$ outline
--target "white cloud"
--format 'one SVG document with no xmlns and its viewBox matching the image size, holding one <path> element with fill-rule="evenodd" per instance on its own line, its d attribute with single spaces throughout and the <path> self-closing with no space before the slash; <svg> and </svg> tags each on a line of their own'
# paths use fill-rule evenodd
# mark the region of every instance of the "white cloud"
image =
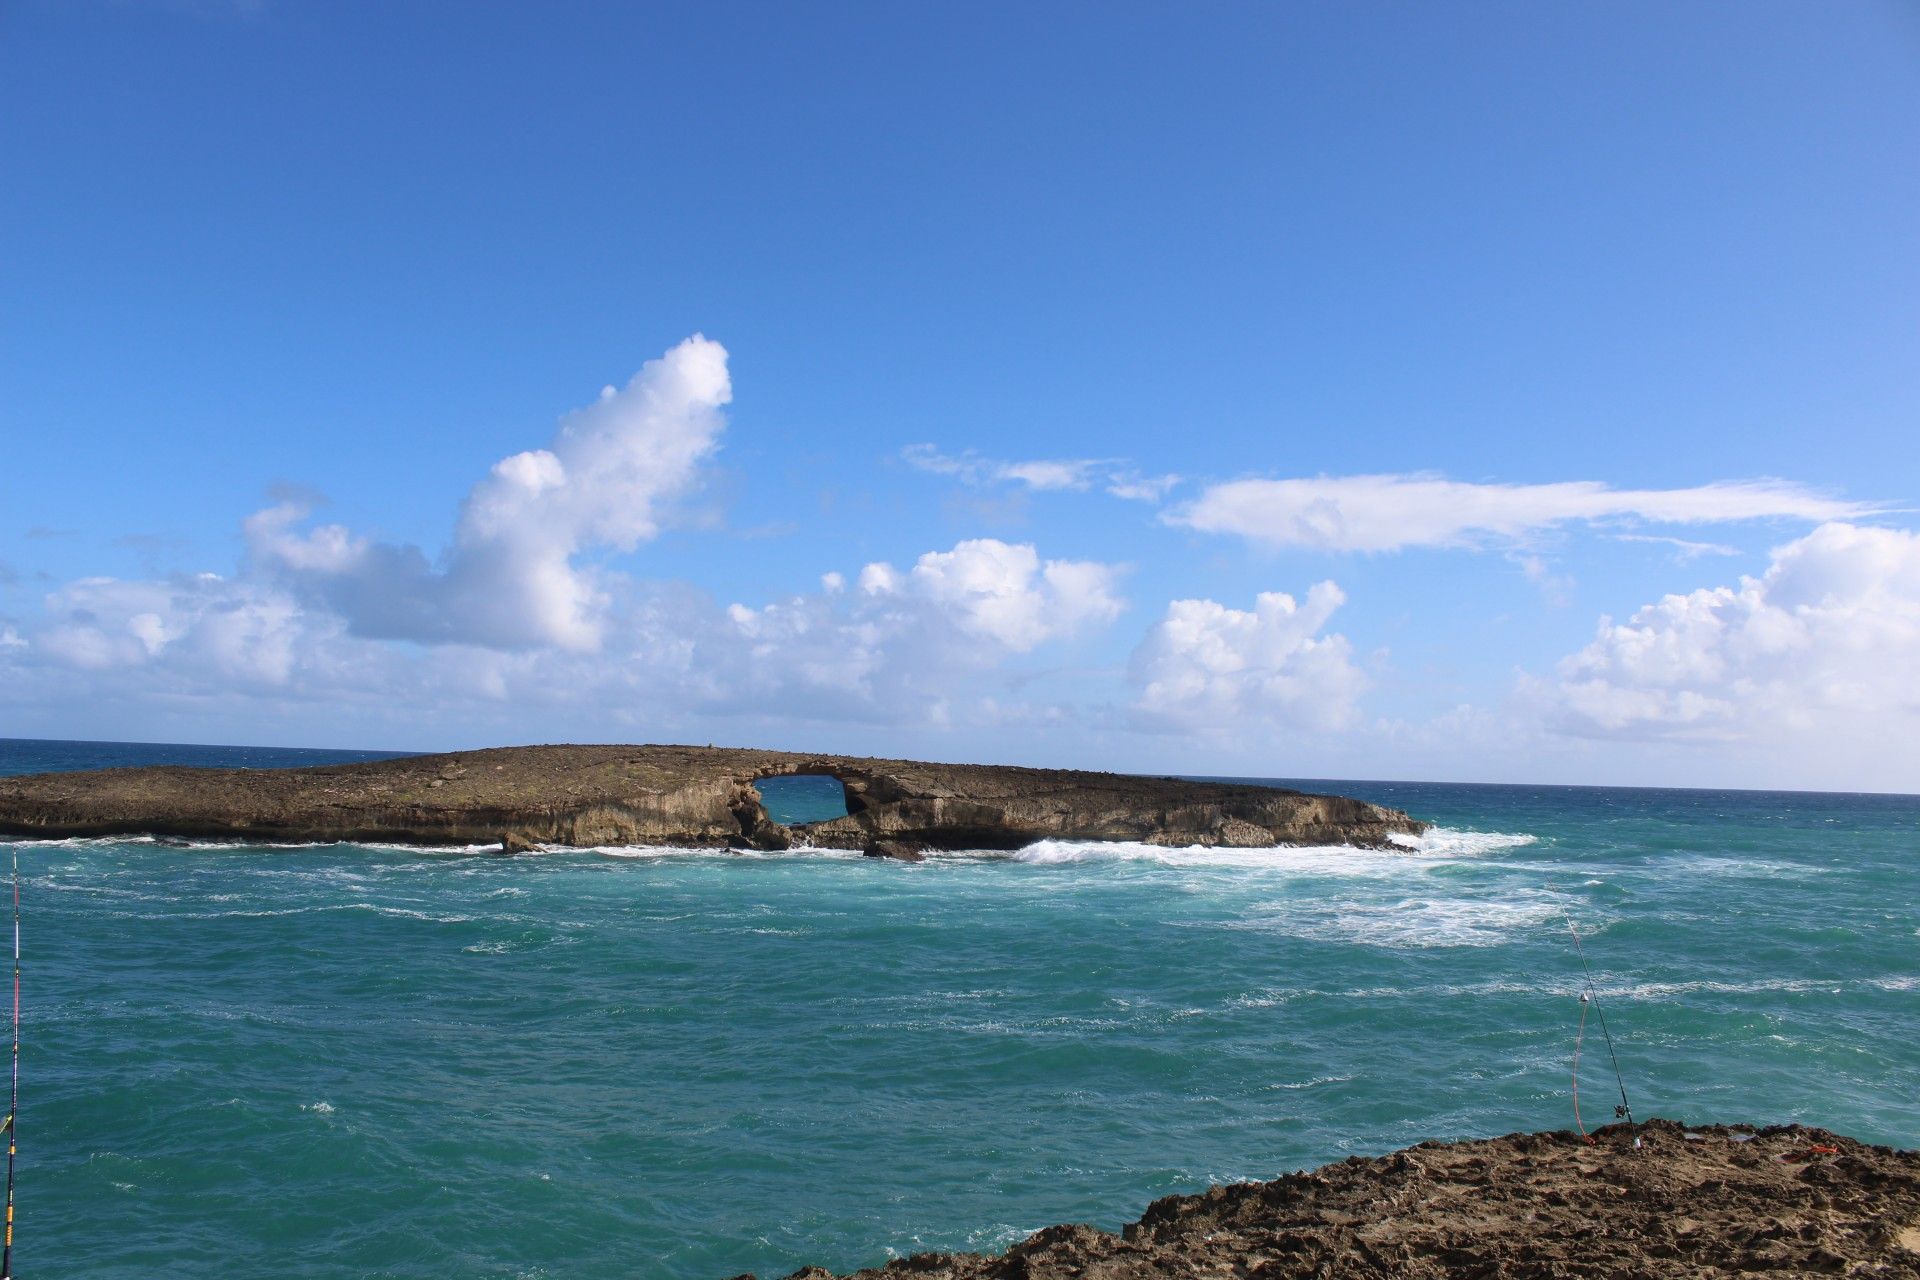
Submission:
<svg viewBox="0 0 1920 1280">
<path fill-rule="evenodd" d="M 154 583 L 95 578 L 74 581 L 50 594 L 46 603 L 51 622 L 29 641 L 33 650 L 60 665 L 86 671 L 150 668 L 220 685 L 285 686 L 312 646 L 345 630 L 337 621 L 309 619 L 286 592 L 210 574 L 198 574 Z"/>
<path fill-rule="evenodd" d="M 1131 472 L 1116 472 L 1110 475 L 1106 490 L 1109 495 L 1129 501 L 1157 502 L 1163 499 L 1170 490 L 1181 482 L 1182 477 L 1171 473 L 1155 476 L 1144 476 Z"/>
<path fill-rule="evenodd" d="M 1521 572 L 1523 577 L 1539 589 L 1544 600 L 1555 607 L 1563 607 L 1570 602 L 1570 592 L 1576 583 L 1571 575 L 1555 572 L 1551 563 L 1541 555 L 1529 553 L 1509 552 L 1507 557 Z"/>
<path fill-rule="evenodd" d="M 1239 535 L 1259 545 L 1343 551 L 1391 551 L 1415 546 L 1456 547 L 1519 539 L 1567 523 L 1622 520 L 1688 525 L 1779 517 L 1815 521 L 1851 518 L 1872 512 L 1870 505 L 1837 500 L 1785 481 L 1765 480 L 1720 483 L 1669 490 L 1624 490 L 1589 481 L 1525 485 L 1464 483 L 1426 475 L 1387 474 L 1303 479 L 1248 479 L 1213 485 L 1192 502 L 1165 514 L 1167 522 L 1205 532 Z"/>
<path fill-rule="evenodd" d="M 1335 582 L 1323 581 L 1310 589 L 1303 605 L 1286 593 L 1260 593 L 1251 612 L 1233 609 L 1209 599 L 1175 600 L 1136 651 L 1129 670 L 1140 692 L 1133 709 L 1143 726 L 1225 734 L 1290 728 L 1339 729 L 1351 723 L 1366 679 L 1353 662 L 1345 636 L 1319 634 L 1346 598 Z"/>
<path fill-rule="evenodd" d="M 1085 490 L 1091 483 L 1088 473 L 1100 463 L 1092 460 L 1044 460 L 1005 464 L 998 469 L 1000 478 L 1016 481 L 1036 490 Z"/>
<path fill-rule="evenodd" d="M 925 553 L 904 577 L 887 564 L 871 564 L 862 572 L 862 585 L 874 582 L 873 594 L 908 592 L 935 607 L 953 625 L 1014 652 L 1027 652 L 1044 641 L 1073 634 L 1089 624 L 1111 622 L 1125 608 L 1116 591 L 1120 571 L 1116 567 L 1089 561 L 1042 561 L 1032 544 L 1008 544 L 994 539 L 975 539 L 960 542 L 950 551 Z"/>
<path fill-rule="evenodd" d="M 1707 555 L 1718 556 L 1735 556 L 1740 554 L 1738 548 L 1723 544 L 1659 535 L 1621 533 L 1608 536 L 1614 541 L 1666 546 L 1672 548 L 1672 559 L 1677 563 L 1683 564 Z"/>
<path fill-rule="evenodd" d="M 1593 642 L 1561 663 L 1557 681 L 1533 686 L 1561 730 L 1593 737 L 1743 739 L 1780 738 L 1804 748 L 1842 742 L 1910 753 L 1913 732 L 1920 731 L 1920 534 L 1832 522 L 1774 551 L 1769 569 L 1760 578 L 1742 577 L 1737 584 L 1672 595 L 1637 610 L 1625 624 L 1603 618 Z"/>
<path fill-rule="evenodd" d="M 881 562 L 867 564 L 858 575 L 858 584 L 862 592 L 867 595 L 878 595 L 889 594 L 899 589 L 900 574 L 891 565 Z"/>
<path fill-rule="evenodd" d="M 1036 491 L 1086 491 L 1098 483 L 1109 495 L 1130 500 L 1157 502 L 1181 479 L 1178 475 L 1142 476 L 1119 459 L 1052 459 L 1021 461 L 1004 461 L 984 458 L 970 451 L 957 455 L 943 454 L 931 444 L 916 444 L 903 449 L 901 457 L 915 469 L 951 477 L 972 486 L 1011 482 Z"/>
<path fill-rule="evenodd" d="M 1093 562 L 1043 559 L 1032 546 L 977 539 L 921 556 L 905 572 L 877 562 L 861 573 L 862 591 L 847 591 L 843 576 L 829 572 L 818 591 L 759 607 L 721 606 L 685 584 L 612 583 L 599 647 L 590 651 L 559 645 L 517 650 L 452 643 L 402 646 L 352 633 L 343 616 L 275 579 L 197 574 L 159 581 L 79 580 L 47 596 L 44 623 L 22 637 L 9 628 L 0 639 L 0 701 L 31 701 L 76 676 L 89 697 L 120 703 L 155 699 L 174 708 L 239 697 L 411 707 L 468 718 L 475 698 L 508 709 L 568 708 L 599 721 L 642 716 L 652 726 L 693 715 L 858 723 L 950 723 L 963 717 L 1005 719 L 996 702 L 1007 660 L 1108 623 L 1121 611 L 1118 568 Z M 293 553 L 329 565 L 343 542 L 328 536 L 298 539 Z M 278 536 L 270 519 L 259 526 L 262 539 Z"/>
<path fill-rule="evenodd" d="M 1065 640 L 1111 621 L 1124 607 L 1116 592 L 1120 569 L 1092 562 L 1042 560 L 1034 547 L 981 539 L 923 555 L 905 572 L 882 562 L 867 565 L 859 576 L 860 590 L 799 595 L 757 608 L 735 603 L 724 610 L 725 627 L 704 628 L 688 671 L 701 677 L 700 709 L 727 714 L 768 711 L 793 718 L 949 724 L 959 713 L 1005 719 L 991 691 L 1006 661 L 1049 642 Z"/>
<path fill-rule="evenodd" d="M 579 552 L 599 548 L 629 551 L 658 533 L 674 501 L 693 488 L 725 425 L 720 410 L 732 398 L 725 349 L 696 335 L 642 368 L 624 389 L 604 388 L 597 402 L 564 416 L 548 447 L 515 454 L 497 463 L 466 497 L 443 571 L 436 571 L 418 549 L 374 542 L 335 524 L 298 532 L 311 507 L 300 501 L 284 501 L 247 520 L 248 545 L 257 571 L 338 612 L 358 635 L 517 649 L 550 646 L 590 652 L 602 644 L 611 596 L 602 575 L 574 563 Z"/>
</svg>

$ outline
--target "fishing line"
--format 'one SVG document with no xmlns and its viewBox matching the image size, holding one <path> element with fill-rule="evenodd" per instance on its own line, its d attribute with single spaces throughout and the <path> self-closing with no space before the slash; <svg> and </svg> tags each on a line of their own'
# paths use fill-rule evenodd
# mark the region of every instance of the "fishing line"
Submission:
<svg viewBox="0 0 1920 1280">
<path fill-rule="evenodd" d="M 1579 1104 L 1579 1067 L 1584 1038 L 1584 1030 L 1589 1002 L 1586 994 L 1583 990 L 1580 999 L 1580 1017 L 1572 1068 L 1572 1102 L 1576 1127 L 1583 1139 L 1594 1141 L 1585 1129 L 1581 1118 Z"/>
<path fill-rule="evenodd" d="M 1585 985 L 1580 998 L 1582 1007 L 1579 1038 L 1583 1038 L 1587 1007 L 1591 1007 L 1597 1016 L 1607 1047 L 1611 1064 L 1615 1075 L 1621 1101 L 1615 1112 L 1617 1118 L 1624 1118 L 1630 1126 L 1634 1123 L 1621 1069 L 1603 1010 L 1599 1003 L 1591 969 L 1585 957 L 1581 940 L 1570 914 L 1563 910 L 1563 916 L 1566 920 L 1585 978 Z M 1578 1109 L 1578 1065 L 1581 1039 L 1577 1039 L 1574 1066 L 1574 1099 L 1576 1126 L 1580 1124 Z M 1586 1131 L 1581 1127 L 1582 1136 L 1586 1136 Z"/>
</svg>

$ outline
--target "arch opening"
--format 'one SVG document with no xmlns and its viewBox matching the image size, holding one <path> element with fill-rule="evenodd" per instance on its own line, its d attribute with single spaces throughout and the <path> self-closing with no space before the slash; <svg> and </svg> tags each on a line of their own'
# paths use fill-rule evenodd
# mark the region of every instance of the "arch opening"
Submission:
<svg viewBox="0 0 1920 1280">
<path fill-rule="evenodd" d="M 842 780 L 833 775 L 800 773 L 756 778 L 752 783 L 771 822 L 791 828 L 801 828 L 812 824 L 848 817 L 851 811 L 846 788 Z"/>
</svg>

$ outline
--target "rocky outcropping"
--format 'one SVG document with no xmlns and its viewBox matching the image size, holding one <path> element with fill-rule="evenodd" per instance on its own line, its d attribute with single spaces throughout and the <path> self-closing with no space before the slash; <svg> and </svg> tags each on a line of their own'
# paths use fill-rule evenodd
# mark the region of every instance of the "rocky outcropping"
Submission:
<svg viewBox="0 0 1920 1280">
<path fill-rule="evenodd" d="M 879 851 L 896 858 L 926 849 L 1014 849 L 1044 838 L 1144 841 L 1172 845 L 1350 844 L 1376 848 L 1426 827 L 1404 813 L 1352 799 L 1253 786 L 1087 772 L 672 746 L 532 746 L 286 770 L 232 770 L 150 767 L 0 778 L 0 834 L 46 837 L 129 834 L 284 841 L 383 841 L 430 844 L 660 845 L 777 850 L 799 845 Z M 834 776 L 845 786 L 848 816 L 792 830 L 772 821 L 753 782 L 764 777 L 803 774 Z"/>
<path fill-rule="evenodd" d="M 1694 1128 L 1656 1119 L 1636 1130 L 1620 1124 L 1598 1131 L 1591 1145 L 1568 1131 L 1447 1144 L 1428 1143 L 1377 1159 L 1356 1158 L 1312 1172 L 1160 1200 L 1117 1235 L 1082 1226 L 1048 1227 L 1002 1255 L 920 1254 L 854 1273 L 847 1280 L 1123 1280 L 1180 1277 L 1243 1277 L 1249 1280 L 1481 1280 L 1485 1278 L 1794 1276 L 1920 1277 L 1920 1153 L 1871 1146 L 1815 1128 Z M 809 1266 L 791 1280 L 836 1280 L 832 1272 Z"/>
</svg>

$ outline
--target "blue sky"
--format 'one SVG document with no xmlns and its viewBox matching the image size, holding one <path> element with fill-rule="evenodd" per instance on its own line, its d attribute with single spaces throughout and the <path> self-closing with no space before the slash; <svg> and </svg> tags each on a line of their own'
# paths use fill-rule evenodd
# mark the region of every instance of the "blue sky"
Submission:
<svg viewBox="0 0 1920 1280">
<path fill-rule="evenodd" d="M 1920 789 L 1920 450 L 1920 16 L 1900 5 L 543 6 L 104 0 L 10 5 L 0 16 L 0 286 L 0 734 L 431 748 L 526 740 L 692 740 L 1190 772 Z"/>
</svg>

